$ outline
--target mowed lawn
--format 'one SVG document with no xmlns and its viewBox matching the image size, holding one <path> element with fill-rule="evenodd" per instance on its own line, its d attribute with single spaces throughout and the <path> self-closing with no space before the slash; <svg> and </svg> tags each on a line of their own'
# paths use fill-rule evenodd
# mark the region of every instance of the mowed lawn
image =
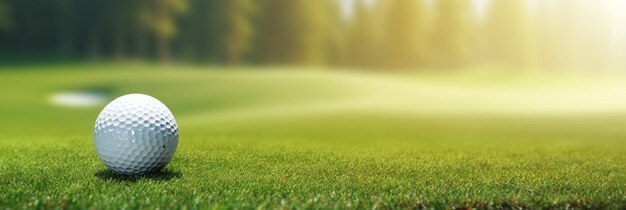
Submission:
<svg viewBox="0 0 626 210">
<path fill-rule="evenodd" d="M 0 208 L 152 209 L 157 208 L 339 208 L 344 209 L 387 208 L 626 208 L 626 81 L 609 77 L 512 75 L 491 73 L 366 73 L 340 69 L 260 68 L 223 69 L 216 67 L 177 66 L 163 67 L 135 64 L 57 64 L 53 65 L 0 67 Z M 123 94 L 139 92 L 152 95 L 164 102 L 174 113 L 180 128 L 179 146 L 174 158 L 163 172 L 140 177 L 126 177 L 113 174 L 99 161 L 93 146 L 92 130 L 95 119 L 105 104 L 89 107 L 72 107 L 56 105 L 49 100 L 56 92 L 89 91 L 109 95 L 108 101 Z"/>
</svg>

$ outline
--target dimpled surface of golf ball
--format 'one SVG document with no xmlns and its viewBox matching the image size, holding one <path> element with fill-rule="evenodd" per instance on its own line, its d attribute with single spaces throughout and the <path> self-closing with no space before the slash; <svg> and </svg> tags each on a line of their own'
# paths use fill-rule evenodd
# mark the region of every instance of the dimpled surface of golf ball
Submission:
<svg viewBox="0 0 626 210">
<path fill-rule="evenodd" d="M 165 167 L 172 158 L 176 150 L 178 142 L 178 127 L 171 111 L 160 101 L 150 96 L 142 94 L 129 94 L 120 97 L 109 103 L 101 112 L 96 121 L 94 131 L 94 144 L 99 157 L 109 169 L 120 174 L 129 175 L 140 175 L 160 170 Z"/>
</svg>

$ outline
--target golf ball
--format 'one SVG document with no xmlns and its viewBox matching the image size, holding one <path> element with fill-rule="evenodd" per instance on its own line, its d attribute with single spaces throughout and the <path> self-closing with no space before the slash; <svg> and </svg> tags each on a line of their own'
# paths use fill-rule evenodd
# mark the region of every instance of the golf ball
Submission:
<svg viewBox="0 0 626 210">
<path fill-rule="evenodd" d="M 128 175 L 139 175 L 160 170 L 165 167 L 172 158 L 176 150 L 178 142 L 178 127 L 171 111 L 160 101 L 150 96 L 142 94 L 128 94 L 115 99 L 102 110 L 96 120 L 94 131 L 94 144 L 99 157 L 109 169 L 118 173 Z"/>
</svg>

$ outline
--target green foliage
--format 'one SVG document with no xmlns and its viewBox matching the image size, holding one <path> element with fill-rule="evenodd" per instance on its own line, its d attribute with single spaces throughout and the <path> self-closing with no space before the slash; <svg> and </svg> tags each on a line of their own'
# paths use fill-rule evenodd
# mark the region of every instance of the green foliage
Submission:
<svg viewBox="0 0 626 210">
<path fill-rule="evenodd" d="M 253 33 L 253 26 L 251 20 L 251 16 L 255 9 L 254 0 L 226 0 L 226 17 L 227 21 L 226 26 L 227 27 L 225 37 L 226 37 L 225 46 L 225 51 L 226 61 L 231 64 L 236 64 L 240 62 L 242 56 L 250 50 Z"/>
<path fill-rule="evenodd" d="M 176 34 L 175 17 L 178 13 L 184 13 L 188 8 L 186 0 L 153 0 L 152 5 L 153 10 L 149 13 L 152 21 L 151 25 L 157 36 L 162 36 L 166 38 L 172 38 Z"/>
<path fill-rule="evenodd" d="M 157 51 L 159 55 L 159 60 L 162 62 L 169 62 L 170 58 L 171 51 L 170 46 L 170 39 L 173 38 L 176 33 L 175 17 L 179 13 L 185 12 L 187 9 L 187 0 L 153 0 L 150 6 L 154 9 L 150 12 L 151 16 L 151 26 L 155 33 L 157 41 Z"/>
<path fill-rule="evenodd" d="M 184 49 L 181 55 L 188 59 L 196 61 L 202 61 L 219 62 L 223 60 L 225 36 L 227 30 L 226 19 L 226 10 L 225 1 L 190 0 L 190 7 L 188 13 L 181 17 L 179 22 L 181 30 L 181 35 L 174 41 Z"/>
<path fill-rule="evenodd" d="M 298 0 L 270 0 L 263 3 L 263 20 L 259 29 L 260 32 L 259 55 L 263 61 L 271 63 L 297 64 L 316 65 L 326 64 L 328 60 L 327 56 L 329 48 L 331 34 L 329 26 L 333 20 L 328 17 L 335 17 L 328 12 L 333 11 L 331 1 L 325 0 L 318 1 Z"/>
<path fill-rule="evenodd" d="M 159 60 L 166 62 L 172 58 L 179 61 L 207 62 L 221 64 L 253 64 L 355 67 L 389 69 L 463 68 L 480 66 L 501 65 L 516 69 L 539 69 L 539 64 L 552 69 L 623 69 L 626 37 L 620 28 L 622 23 L 619 1 L 599 1 L 592 4 L 568 0 L 549 1 L 497 0 L 472 1 L 446 0 L 269 0 L 262 1 L 244 0 L 23 0 L 0 0 L 0 46 L 5 54 L 28 57 L 49 56 L 70 59 L 77 58 Z M 353 9 L 354 16 L 344 18 L 342 10 Z M 483 2 L 487 8 L 486 14 L 477 11 Z M 342 2 L 353 2 L 352 7 L 342 7 Z"/>
<path fill-rule="evenodd" d="M 10 30 L 13 26 L 12 18 L 11 17 L 11 9 L 10 5 L 5 1 L 7 0 L 4 0 L 0 1 L 0 31 L 5 30 Z"/>
</svg>

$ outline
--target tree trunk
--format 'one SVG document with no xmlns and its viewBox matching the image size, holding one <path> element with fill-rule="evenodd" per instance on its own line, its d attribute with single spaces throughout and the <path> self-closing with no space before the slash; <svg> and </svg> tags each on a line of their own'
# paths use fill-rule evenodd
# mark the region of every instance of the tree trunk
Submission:
<svg viewBox="0 0 626 210">
<path fill-rule="evenodd" d="M 114 35 L 114 55 L 116 60 L 124 60 L 126 57 L 125 50 L 126 52 L 126 46 L 124 34 L 124 30 L 119 27 L 118 27 Z"/>
<path fill-rule="evenodd" d="M 161 64 L 168 64 L 170 61 L 170 50 L 169 41 L 167 37 L 162 34 L 159 34 L 157 38 L 157 46 L 158 50 L 159 60 Z"/>
<path fill-rule="evenodd" d="M 226 2 L 226 11 L 230 11 L 227 14 L 228 21 L 227 28 L 226 44 L 225 51 L 225 55 L 227 64 L 232 65 L 237 65 L 239 61 L 238 56 L 238 52 L 237 54 L 238 47 L 239 35 L 237 30 L 236 15 L 231 13 L 237 12 L 235 7 L 237 6 L 237 0 L 230 0 Z"/>
<path fill-rule="evenodd" d="M 157 43 L 157 49 L 159 60 L 161 64 L 166 64 L 170 62 L 170 50 L 168 32 L 166 31 L 157 31 L 156 35 Z M 158 0 L 156 6 L 156 15 L 156 19 L 159 20 L 165 20 L 170 17 L 169 16 L 169 11 L 164 0 Z"/>
<path fill-rule="evenodd" d="M 97 60 L 99 57 L 99 48 L 100 42 L 98 34 L 96 30 L 93 30 L 91 34 L 88 43 L 89 41 L 88 46 L 89 58 L 93 60 Z"/>
<path fill-rule="evenodd" d="M 136 59 L 140 60 L 145 58 L 146 46 L 146 35 L 145 31 L 144 24 L 141 20 L 137 20 L 134 35 L 135 35 L 134 40 L 134 52 L 135 50 L 134 55 Z"/>
</svg>

